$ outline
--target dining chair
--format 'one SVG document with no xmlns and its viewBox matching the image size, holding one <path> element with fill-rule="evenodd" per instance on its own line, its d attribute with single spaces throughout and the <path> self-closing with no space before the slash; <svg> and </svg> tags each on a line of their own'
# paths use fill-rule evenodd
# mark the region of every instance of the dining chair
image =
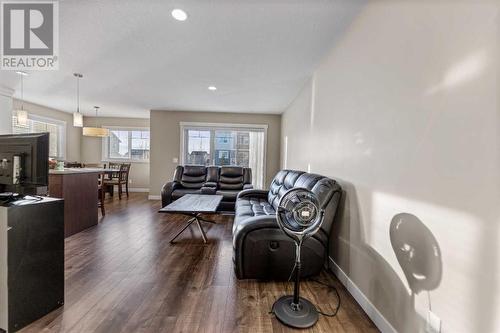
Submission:
<svg viewBox="0 0 500 333">
<path fill-rule="evenodd" d="M 98 207 L 100 207 L 102 216 L 104 216 L 106 215 L 105 208 L 105 192 L 104 177 L 104 173 L 102 173 L 99 175 L 98 186 L 98 194 L 99 202 Z"/>
<path fill-rule="evenodd" d="M 122 164 L 121 163 L 117 163 L 111 162 L 109 164 L 109 169 L 116 170 L 116 172 L 107 175 L 108 178 L 113 179 L 119 178 L 119 172 Z"/>
<path fill-rule="evenodd" d="M 104 177 L 104 181 L 106 182 L 110 182 L 111 180 L 115 180 L 119 178 L 119 173 L 121 165 L 121 163 L 119 163 L 109 162 L 109 164 L 108 169 L 112 170 L 116 170 L 116 172 L 109 172 L 105 173 Z M 106 184 L 105 183 L 104 188 L 105 193 L 109 193 L 109 194 L 112 198 L 114 195 L 114 185 L 110 184 Z M 104 168 L 106 169 L 106 164 Z"/>
<path fill-rule="evenodd" d="M 105 187 L 111 187 L 114 191 L 114 186 L 118 186 L 118 192 L 120 201 L 122 196 L 123 191 L 123 187 L 125 184 L 125 187 L 127 198 L 129 197 L 129 176 L 131 167 L 131 163 L 122 163 L 117 171 L 117 175 L 113 174 L 111 179 L 105 179 L 104 182 Z M 113 169 L 113 168 L 110 162 L 110 168 Z"/>
</svg>

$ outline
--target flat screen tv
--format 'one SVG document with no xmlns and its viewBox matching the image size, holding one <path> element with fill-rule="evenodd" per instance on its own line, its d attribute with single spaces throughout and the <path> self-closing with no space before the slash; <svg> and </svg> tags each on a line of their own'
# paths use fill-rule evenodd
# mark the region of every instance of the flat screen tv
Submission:
<svg viewBox="0 0 500 333">
<path fill-rule="evenodd" d="M 48 186 L 49 154 L 49 133 L 36 133 L 32 134 L 0 135 L 0 191 L 4 192 L 7 190 L 15 192 L 24 193 L 30 191 L 23 191 L 23 189 L 34 188 L 44 186 Z"/>
</svg>

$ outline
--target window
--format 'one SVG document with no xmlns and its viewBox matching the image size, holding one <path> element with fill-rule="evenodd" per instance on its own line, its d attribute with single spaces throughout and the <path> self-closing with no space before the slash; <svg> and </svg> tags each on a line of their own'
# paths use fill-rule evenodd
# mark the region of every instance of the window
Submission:
<svg viewBox="0 0 500 333">
<path fill-rule="evenodd" d="M 253 176 L 253 183 L 256 188 L 262 188 L 264 181 L 265 159 L 264 160 L 267 125 L 216 124 L 192 123 L 181 123 L 181 163 L 193 165 L 215 165 L 219 166 L 230 165 L 234 165 L 251 168 Z"/>
<path fill-rule="evenodd" d="M 12 132 L 15 134 L 22 134 L 48 132 L 49 134 L 49 157 L 64 160 L 65 156 L 66 144 L 65 140 L 66 136 L 66 122 L 62 121 L 29 114 L 27 125 L 22 125 L 18 123 L 17 116 L 12 116 Z"/>
<path fill-rule="evenodd" d="M 125 128 L 107 127 L 110 131 L 110 136 L 107 138 L 103 138 L 103 160 L 109 161 L 149 162 L 150 154 L 150 133 L 149 129 L 143 128 Z"/>
</svg>

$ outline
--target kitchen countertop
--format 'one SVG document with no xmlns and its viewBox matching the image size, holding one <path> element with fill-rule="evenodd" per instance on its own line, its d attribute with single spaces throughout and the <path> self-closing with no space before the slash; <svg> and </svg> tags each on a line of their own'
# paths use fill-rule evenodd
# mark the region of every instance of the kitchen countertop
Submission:
<svg viewBox="0 0 500 333">
<path fill-rule="evenodd" d="M 94 168 L 66 168 L 63 170 L 59 170 L 51 169 L 49 170 L 49 174 L 57 175 L 78 174 L 98 173 L 102 173 L 106 169 Z"/>
</svg>

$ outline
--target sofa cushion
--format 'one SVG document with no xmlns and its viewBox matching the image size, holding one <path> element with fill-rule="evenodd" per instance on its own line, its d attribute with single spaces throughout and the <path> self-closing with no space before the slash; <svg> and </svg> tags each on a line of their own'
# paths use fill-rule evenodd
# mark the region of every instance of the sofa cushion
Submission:
<svg viewBox="0 0 500 333">
<path fill-rule="evenodd" d="M 231 177 L 238 177 L 243 176 L 243 167 L 235 166 L 222 166 L 220 169 L 220 176 Z"/>
<path fill-rule="evenodd" d="M 181 188 L 179 189 L 175 189 L 172 193 L 172 199 L 175 200 L 176 200 L 183 196 L 187 194 L 201 194 L 201 189 L 195 189 Z"/>
<path fill-rule="evenodd" d="M 283 195 L 290 189 L 295 187 L 294 185 L 296 181 L 304 172 L 298 171 L 280 170 L 274 178 L 270 186 L 268 198 L 269 204 L 273 205 L 274 209 L 277 209 L 280 200 Z"/>
<path fill-rule="evenodd" d="M 335 194 L 340 192 L 341 188 L 334 180 L 317 174 L 307 173 L 301 171 L 287 170 L 281 170 L 274 178 L 270 187 L 268 198 L 270 204 L 271 204 L 276 210 L 282 197 L 287 191 L 293 188 L 304 188 L 313 192 L 317 197 L 321 205 L 325 210 L 324 221 L 321 228 L 328 235 L 336 209 L 336 204 L 334 205 L 329 204 Z"/>
<path fill-rule="evenodd" d="M 223 201 L 228 201 L 235 202 L 239 192 L 241 192 L 237 190 L 218 190 L 217 189 L 216 194 L 224 196 L 223 197 Z"/>
<path fill-rule="evenodd" d="M 204 166 L 196 166 L 188 165 L 183 167 L 183 171 L 180 182 L 184 188 L 191 189 L 199 189 L 203 186 L 206 181 L 207 172 L 207 168 Z"/>
<path fill-rule="evenodd" d="M 242 197 L 237 200 L 235 208 L 236 213 L 233 224 L 233 231 L 238 226 L 240 222 L 253 217 L 258 216 L 264 216 L 275 215 L 276 212 L 272 206 L 268 203 L 267 199 L 263 198 L 253 197 Z"/>
<path fill-rule="evenodd" d="M 268 215 L 272 215 L 276 214 L 275 209 L 270 205 L 266 199 L 260 198 L 249 197 L 245 197 L 239 199 L 236 204 L 236 208 L 238 215 L 251 217 L 255 216 Z"/>
<path fill-rule="evenodd" d="M 242 190 L 244 185 L 244 168 L 235 166 L 224 166 L 220 168 L 219 185 L 219 190 Z"/>
</svg>

